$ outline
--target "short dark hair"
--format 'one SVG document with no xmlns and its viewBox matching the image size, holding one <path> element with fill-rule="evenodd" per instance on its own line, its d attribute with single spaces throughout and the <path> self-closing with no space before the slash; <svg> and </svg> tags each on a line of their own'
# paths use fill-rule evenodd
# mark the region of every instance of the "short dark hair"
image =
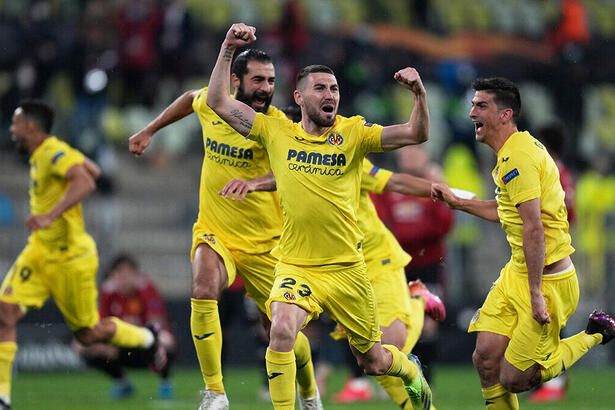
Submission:
<svg viewBox="0 0 615 410">
<path fill-rule="evenodd" d="M 286 107 L 281 110 L 286 114 L 286 116 L 294 122 L 298 122 L 301 121 L 302 117 L 301 110 L 299 106 L 295 104 Z"/>
<path fill-rule="evenodd" d="M 296 77 L 296 87 L 299 88 L 304 79 L 310 74 L 315 73 L 326 73 L 330 74 L 335 75 L 333 71 L 330 67 L 323 65 L 309 65 L 300 70 Z"/>
<path fill-rule="evenodd" d="M 53 125 L 54 119 L 54 111 L 50 105 L 40 100 L 31 99 L 22 101 L 17 107 L 22 109 L 24 116 L 36 123 L 40 130 L 47 134 L 49 134 Z"/>
<path fill-rule="evenodd" d="M 261 50 L 255 49 L 247 49 L 241 53 L 237 56 L 232 64 L 231 73 L 236 75 L 241 80 L 248 70 L 247 66 L 249 61 L 257 61 L 264 64 L 268 63 L 272 63 L 271 57 L 265 52 Z"/>
<path fill-rule="evenodd" d="M 109 274 L 115 270 L 121 265 L 126 264 L 130 266 L 134 270 L 138 270 L 138 265 L 134 257 L 127 253 L 119 253 L 113 260 L 110 265 L 109 270 Z"/>
<path fill-rule="evenodd" d="M 544 144 L 548 151 L 556 156 L 560 156 L 564 153 L 564 149 L 566 142 L 566 133 L 563 124 L 559 122 L 552 122 L 541 126 L 537 129 L 535 134 L 536 138 Z"/>
<path fill-rule="evenodd" d="M 512 119 L 514 124 L 517 124 L 521 113 L 521 99 L 518 87 L 511 80 L 501 77 L 495 77 L 493 78 L 481 78 L 477 79 L 473 82 L 472 87 L 475 91 L 485 91 L 494 95 L 494 101 L 499 109 L 508 108 L 512 109 L 513 113 Z"/>
</svg>

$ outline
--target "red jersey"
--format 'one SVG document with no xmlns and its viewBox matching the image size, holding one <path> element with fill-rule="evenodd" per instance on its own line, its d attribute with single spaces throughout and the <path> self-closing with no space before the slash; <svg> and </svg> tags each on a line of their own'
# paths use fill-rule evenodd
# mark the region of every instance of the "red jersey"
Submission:
<svg viewBox="0 0 615 410">
<path fill-rule="evenodd" d="M 440 263 L 445 255 L 444 241 L 447 234 L 451 230 L 455 214 L 441 201 L 434 202 L 431 198 L 424 198 L 407 196 L 392 192 L 387 192 L 373 197 L 379 216 L 392 231 L 404 250 L 412 256 L 412 260 L 409 265 L 410 268 L 431 265 Z"/>
<path fill-rule="evenodd" d="M 155 318 L 165 329 L 169 330 L 168 320 L 166 306 L 157 288 L 151 278 L 144 275 L 140 275 L 136 289 L 132 293 L 125 295 L 118 292 L 113 283 L 109 281 L 104 284 L 99 299 L 99 311 L 101 317 L 114 316 L 132 324 L 140 326 L 145 326 Z"/>
</svg>

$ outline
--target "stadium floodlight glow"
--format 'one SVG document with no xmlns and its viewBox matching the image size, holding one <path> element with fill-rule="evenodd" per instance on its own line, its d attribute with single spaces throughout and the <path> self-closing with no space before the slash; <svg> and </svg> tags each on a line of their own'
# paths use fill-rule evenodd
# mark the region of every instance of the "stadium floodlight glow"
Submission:
<svg viewBox="0 0 615 410">
<path fill-rule="evenodd" d="M 97 68 L 91 70 L 87 72 L 84 78 L 84 87 L 88 93 L 94 94 L 103 90 L 107 86 L 108 82 L 108 77 L 105 71 Z"/>
</svg>

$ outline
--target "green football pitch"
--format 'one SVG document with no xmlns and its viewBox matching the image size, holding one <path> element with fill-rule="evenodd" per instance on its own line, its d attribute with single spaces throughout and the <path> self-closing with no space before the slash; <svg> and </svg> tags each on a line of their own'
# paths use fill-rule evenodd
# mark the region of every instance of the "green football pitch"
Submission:
<svg viewBox="0 0 615 410">
<path fill-rule="evenodd" d="M 200 374 L 195 368 L 176 369 L 172 377 L 175 388 L 175 398 L 171 400 L 161 400 L 157 398 L 157 377 L 146 371 L 128 371 L 129 378 L 137 385 L 135 395 L 122 401 L 112 401 L 108 395 L 110 380 L 95 371 L 64 373 L 20 373 L 15 375 L 13 382 L 13 409 L 18 410 L 54 410 L 83 409 L 87 410 L 110 409 L 188 409 L 197 410 L 199 400 L 198 391 L 203 383 Z M 553 404 L 529 404 L 524 395 L 519 396 L 521 409 L 574 409 L 615 410 L 615 369 L 597 370 L 577 367 L 569 372 L 570 387 L 566 400 Z M 477 376 L 471 367 L 442 367 L 437 369 L 433 383 L 434 403 L 439 410 L 484 409 Z M 258 369 L 226 368 L 225 373 L 225 383 L 232 409 L 244 409 L 248 410 L 271 409 L 271 405 L 256 396 L 262 382 Z M 389 400 L 377 399 L 368 403 L 336 404 L 331 402 L 330 395 L 340 389 L 344 381 L 345 373 L 337 370 L 330 378 L 327 394 L 324 398 L 324 408 L 329 409 L 397 409 Z"/>
</svg>

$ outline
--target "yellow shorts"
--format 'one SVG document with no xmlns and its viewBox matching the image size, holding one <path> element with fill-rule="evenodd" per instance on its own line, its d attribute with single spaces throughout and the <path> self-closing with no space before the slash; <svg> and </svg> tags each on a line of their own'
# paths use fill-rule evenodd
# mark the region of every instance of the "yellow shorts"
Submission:
<svg viewBox="0 0 615 410">
<path fill-rule="evenodd" d="M 95 247 L 83 254 L 64 257 L 60 254 L 49 255 L 36 241 L 30 240 L 13 265 L 6 276 L 0 288 L 0 299 L 5 302 L 20 305 L 24 310 L 42 307 L 49 297 L 53 298 L 71 330 L 75 331 L 84 328 L 90 328 L 97 324 L 99 320 L 97 301 L 96 273 L 98 268 L 98 257 Z"/>
<path fill-rule="evenodd" d="M 363 263 L 349 266 L 339 265 L 332 265 L 312 267 L 305 267 L 286 264 L 279 262 L 275 270 L 275 280 L 269 299 L 266 304 L 268 317 L 271 317 L 270 304 L 274 301 L 295 304 L 309 313 L 305 324 L 316 318 L 324 311 L 344 329 L 348 335 L 350 344 L 362 353 L 367 352 L 375 343 L 380 341 L 380 332 L 374 291 L 367 277 L 366 268 Z"/>
<path fill-rule="evenodd" d="M 253 254 L 247 253 L 237 250 L 230 250 L 219 240 L 212 234 L 206 232 L 195 225 L 193 232 L 193 244 L 191 252 L 191 260 L 193 259 L 196 249 L 200 244 L 205 243 L 211 247 L 223 260 L 228 276 L 228 286 L 230 286 L 238 274 L 243 279 L 247 295 L 254 300 L 261 311 L 266 313 L 265 303 L 269 297 L 270 292 L 274 281 L 274 270 L 278 260 L 268 252 L 259 254 Z"/>
<path fill-rule="evenodd" d="M 549 324 L 541 325 L 533 319 L 532 315 L 527 274 L 515 271 L 510 262 L 502 269 L 500 276 L 494 283 L 483 305 L 476 313 L 472 319 L 468 332 L 486 331 L 510 337 L 510 342 L 505 353 L 505 358 L 519 370 L 524 371 L 535 363 L 547 368 L 561 361 L 561 352 L 559 348 L 560 330 L 565 326 L 568 319 L 575 311 L 579 300 L 579 287 L 574 265 L 564 271 L 549 275 L 542 275 L 542 291 L 551 320 Z"/>
<path fill-rule="evenodd" d="M 404 268 L 384 267 L 375 269 L 368 273 L 376 297 L 379 321 L 381 328 L 390 326 L 394 321 L 398 319 L 406 325 L 408 331 L 407 338 L 402 350 L 406 354 L 410 353 L 417 342 L 422 331 L 424 320 L 424 302 L 419 299 L 410 297 Z M 333 339 L 339 340 L 347 337 L 345 331 L 337 327 L 330 335 Z"/>
<path fill-rule="evenodd" d="M 410 297 L 408 286 L 406 279 L 404 268 L 386 268 L 385 264 L 378 272 L 369 272 L 372 278 L 371 282 L 376 298 L 380 326 L 385 327 L 390 326 L 392 322 L 398 319 L 408 326 L 412 324 Z"/>
</svg>

